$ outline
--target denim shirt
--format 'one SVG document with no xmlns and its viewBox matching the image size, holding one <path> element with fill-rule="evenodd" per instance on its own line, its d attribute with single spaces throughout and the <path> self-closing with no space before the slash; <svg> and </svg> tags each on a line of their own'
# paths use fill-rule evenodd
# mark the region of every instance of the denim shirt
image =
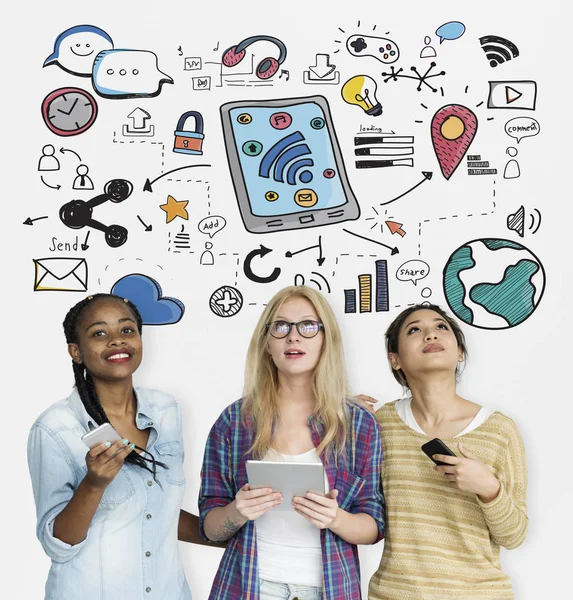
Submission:
<svg viewBox="0 0 573 600">
<path fill-rule="evenodd" d="M 177 536 L 178 523 L 185 482 L 180 411 L 175 399 L 157 390 L 135 388 L 137 402 L 136 425 L 141 430 L 150 428 L 147 450 L 158 460 L 169 466 L 168 471 L 157 466 L 157 485 L 150 472 L 127 462 L 106 489 L 84 540 L 72 546 L 53 536 L 54 520 L 67 504 L 87 472 L 85 457 L 88 450 L 80 437 L 96 425 L 86 411 L 76 390 L 67 399 L 53 405 L 40 415 L 32 427 L 28 438 L 28 461 L 37 512 L 37 536 L 45 551 L 52 561 L 46 585 L 45 600 L 108 600 L 191 600 L 191 595 L 180 560 Z"/>
</svg>

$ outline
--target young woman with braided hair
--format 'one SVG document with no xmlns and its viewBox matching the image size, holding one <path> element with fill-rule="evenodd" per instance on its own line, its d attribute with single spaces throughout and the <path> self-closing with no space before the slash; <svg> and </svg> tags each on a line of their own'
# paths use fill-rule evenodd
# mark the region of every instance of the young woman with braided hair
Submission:
<svg viewBox="0 0 573 600">
<path fill-rule="evenodd" d="M 128 300 L 109 294 L 97 294 L 86 298 L 70 309 L 63 323 L 69 353 L 72 358 L 76 387 L 68 398 L 53 405 L 40 415 L 31 429 L 28 442 L 28 460 L 37 510 L 37 536 L 52 562 L 46 586 L 46 600 L 118 598 L 125 600 L 159 599 L 189 600 L 191 595 L 180 561 L 177 540 L 205 544 L 199 533 L 198 517 L 180 509 L 184 491 L 183 450 L 180 412 L 175 400 L 162 392 L 133 386 L 132 376 L 142 361 L 142 319 L 135 305 Z M 80 437 L 104 422 L 110 422 L 124 439 L 114 443 L 103 443 L 87 451 Z"/>
</svg>

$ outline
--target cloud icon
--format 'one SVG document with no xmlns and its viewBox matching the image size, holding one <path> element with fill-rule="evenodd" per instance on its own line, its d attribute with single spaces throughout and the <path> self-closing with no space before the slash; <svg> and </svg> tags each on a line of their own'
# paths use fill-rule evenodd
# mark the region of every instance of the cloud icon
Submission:
<svg viewBox="0 0 573 600">
<path fill-rule="evenodd" d="M 111 289 L 111 293 L 130 300 L 136 305 L 142 317 L 143 325 L 161 325 L 174 324 L 181 320 L 185 310 L 185 306 L 180 300 L 170 297 L 163 297 L 161 287 L 157 281 L 143 274 L 130 274 L 118 280 Z"/>
</svg>

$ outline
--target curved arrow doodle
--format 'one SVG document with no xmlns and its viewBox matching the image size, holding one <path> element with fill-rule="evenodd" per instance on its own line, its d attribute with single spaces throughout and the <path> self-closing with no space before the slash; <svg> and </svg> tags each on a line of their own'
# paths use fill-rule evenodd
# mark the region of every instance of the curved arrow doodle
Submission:
<svg viewBox="0 0 573 600">
<path fill-rule="evenodd" d="M 279 277 L 281 270 L 279 267 L 275 267 L 271 274 L 265 277 L 262 277 L 254 274 L 251 268 L 251 261 L 256 257 L 263 257 L 273 250 L 266 247 L 261 244 L 259 248 L 251 251 L 246 257 L 244 261 L 243 268 L 246 277 L 252 281 L 258 283 L 270 283 L 274 281 Z"/>
</svg>

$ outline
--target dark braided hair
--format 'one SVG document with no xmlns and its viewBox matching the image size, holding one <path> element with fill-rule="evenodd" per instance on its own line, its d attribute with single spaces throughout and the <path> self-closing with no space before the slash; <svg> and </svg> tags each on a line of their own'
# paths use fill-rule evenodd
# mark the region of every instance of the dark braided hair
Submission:
<svg viewBox="0 0 573 600">
<path fill-rule="evenodd" d="M 142 318 L 135 304 L 128 300 L 113 294 L 99 293 L 85 298 L 72 307 L 68 312 L 63 322 L 64 331 L 67 343 L 79 344 L 77 326 L 86 307 L 101 299 L 114 299 L 126 304 L 134 315 L 138 330 L 141 336 L 142 330 Z M 91 375 L 84 365 L 72 361 L 76 387 L 82 402 L 88 414 L 99 425 L 110 422 L 98 398 L 93 380 Z M 157 465 L 168 468 L 164 463 L 158 461 L 149 453 L 145 449 L 135 446 L 139 450 L 150 456 L 150 458 L 145 457 L 141 454 L 133 452 L 126 456 L 125 461 L 139 466 L 149 471 L 155 479 Z M 151 462 L 151 468 L 147 464 Z"/>
</svg>

